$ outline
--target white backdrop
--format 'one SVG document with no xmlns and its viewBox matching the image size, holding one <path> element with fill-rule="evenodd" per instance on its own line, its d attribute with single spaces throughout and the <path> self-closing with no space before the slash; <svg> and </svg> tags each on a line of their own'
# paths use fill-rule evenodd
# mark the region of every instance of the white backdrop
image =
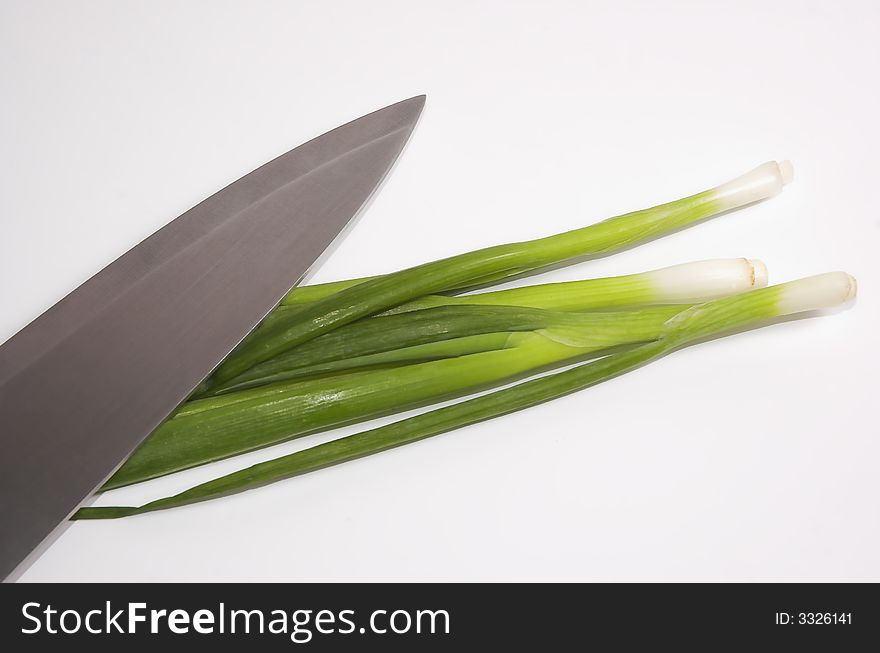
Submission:
<svg viewBox="0 0 880 653">
<path fill-rule="evenodd" d="M 316 282 L 379 273 L 486 245 L 561 231 L 701 190 L 773 158 L 791 158 L 797 179 L 780 197 L 616 256 L 554 272 L 543 279 L 560 280 L 632 272 L 695 259 L 745 256 L 765 259 L 773 282 L 840 268 L 858 277 L 861 295 L 854 308 L 827 317 L 788 323 L 690 348 L 631 375 L 535 409 L 220 501 L 121 521 L 74 523 L 22 577 L 26 580 L 880 580 L 880 489 L 876 386 L 880 219 L 877 214 L 880 14 L 876 2 L 420 2 L 5 1 L 0 10 L 0 221 L 0 340 L 4 340 L 108 262 L 192 205 L 263 162 L 328 129 L 392 102 L 423 92 L 429 97 L 420 125 L 396 169 L 360 222 L 312 278 Z M 140 503 L 234 469 L 359 429 L 353 426 L 109 494 L 98 503 Z"/>
</svg>

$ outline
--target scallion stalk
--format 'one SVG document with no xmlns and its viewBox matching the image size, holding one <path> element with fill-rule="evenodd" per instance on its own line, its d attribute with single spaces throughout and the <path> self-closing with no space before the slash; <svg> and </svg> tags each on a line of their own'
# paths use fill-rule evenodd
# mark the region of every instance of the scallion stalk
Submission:
<svg viewBox="0 0 880 653">
<path fill-rule="evenodd" d="M 430 295 L 389 310 L 387 315 L 440 306 L 481 305 L 502 305 L 541 308 L 556 311 L 582 311 L 644 305 L 697 303 L 766 286 L 767 278 L 766 268 L 762 261 L 740 258 L 707 260 L 681 264 L 646 272 L 622 276 L 533 285 L 504 290 L 458 296 Z"/>
</svg>

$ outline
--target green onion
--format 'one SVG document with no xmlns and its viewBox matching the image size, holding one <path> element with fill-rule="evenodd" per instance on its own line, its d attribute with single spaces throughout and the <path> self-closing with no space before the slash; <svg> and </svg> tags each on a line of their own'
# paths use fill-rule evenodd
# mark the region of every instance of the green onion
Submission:
<svg viewBox="0 0 880 653">
<path fill-rule="evenodd" d="M 430 295 L 389 310 L 387 315 L 439 306 L 482 305 L 503 305 L 529 307 L 558 311 L 581 311 L 642 305 L 697 303 L 766 286 L 767 270 L 762 261 L 739 258 L 708 260 L 681 264 L 647 272 L 615 277 L 532 285 L 512 289 L 458 296 Z"/>
<path fill-rule="evenodd" d="M 383 315 L 411 312 L 421 309 L 444 306 L 518 306 L 560 311 L 581 311 L 653 304 L 692 304 L 767 285 L 767 269 L 761 261 L 738 258 L 693 262 L 627 276 L 543 284 L 457 297 L 430 295 L 387 311 Z M 341 356 L 317 355 L 328 342 L 352 343 L 359 351 L 348 356 L 358 356 L 385 350 L 368 348 L 375 332 L 390 332 L 382 340 L 386 343 L 398 343 L 395 348 L 418 344 L 429 341 L 420 327 L 426 326 L 426 321 L 396 329 L 393 321 L 373 325 L 373 333 L 353 330 L 353 326 L 365 323 L 359 320 L 316 338 L 254 367 L 223 383 L 218 383 L 212 378 L 205 383 L 196 398 L 245 387 L 253 387 L 269 380 L 279 380 L 295 376 L 274 377 L 275 373 L 304 367 L 318 361 L 337 360 Z M 290 311 L 301 310 L 296 306 L 280 306 L 246 339 L 245 344 L 257 344 L 261 339 L 272 336 L 272 327 Z M 458 331 L 448 338 L 471 334 Z"/>
<path fill-rule="evenodd" d="M 609 219 L 587 227 L 535 240 L 491 247 L 432 262 L 362 282 L 308 304 L 276 320 L 261 338 L 243 344 L 219 367 L 214 376 L 217 383 L 232 379 L 251 367 L 326 332 L 360 318 L 378 313 L 422 296 L 500 280 L 589 255 L 604 254 L 672 232 L 719 213 L 775 195 L 790 178 L 791 170 L 787 163 L 768 162 L 743 176 L 715 188 L 676 201 Z"/>
<path fill-rule="evenodd" d="M 856 293 L 855 279 L 844 273 L 834 272 L 712 301 L 686 309 L 669 320 L 661 337 L 653 342 L 607 356 L 599 360 L 384 426 L 313 447 L 276 459 L 261 463 L 201 484 L 173 496 L 159 499 L 137 507 L 111 506 L 81 508 L 72 519 L 106 519 L 123 517 L 180 506 L 241 492 L 294 476 L 365 456 L 529 407 L 578 391 L 630 371 L 684 346 L 730 331 L 753 327 L 782 316 L 839 305 L 853 298 Z"/>
<path fill-rule="evenodd" d="M 448 357 L 442 348 L 430 347 L 409 350 L 378 357 L 372 355 L 442 340 L 496 331 L 525 330 L 538 328 L 550 317 L 542 312 L 530 313 L 512 307 L 573 311 L 636 305 L 695 303 L 767 285 L 766 268 L 762 262 L 740 258 L 711 260 L 683 264 L 643 273 L 617 277 L 531 286 L 457 298 L 434 296 L 405 305 L 408 316 L 402 319 L 394 310 L 389 315 L 354 322 L 327 333 L 255 366 L 225 383 L 216 384 L 211 378 L 196 398 L 259 386 L 267 383 L 354 368 L 417 359 L 421 353 L 427 358 Z M 485 307 L 485 311 L 455 310 L 455 306 Z M 260 338 L 262 332 L 259 328 L 252 336 L 252 341 Z"/>
<path fill-rule="evenodd" d="M 684 307 L 654 308 L 617 313 L 556 313 L 535 309 L 512 309 L 527 316 L 529 330 L 504 332 L 496 342 L 497 349 L 386 369 L 372 369 L 333 376 L 271 384 L 247 390 L 187 402 L 145 440 L 103 487 L 107 489 L 131 484 L 326 429 L 438 402 L 496 386 L 612 347 L 652 340 L 661 333 L 667 320 Z M 478 315 L 510 307 L 455 307 L 457 312 L 469 310 Z M 454 347 L 460 344 L 451 339 L 446 346 Z M 412 314 L 404 314 L 395 318 L 411 318 Z M 491 331 L 499 329 L 494 322 Z"/>
</svg>

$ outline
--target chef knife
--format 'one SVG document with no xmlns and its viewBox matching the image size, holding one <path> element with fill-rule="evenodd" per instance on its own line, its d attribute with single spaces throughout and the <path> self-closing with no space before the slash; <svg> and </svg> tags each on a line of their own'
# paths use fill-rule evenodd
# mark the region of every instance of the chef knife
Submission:
<svg viewBox="0 0 880 653">
<path fill-rule="evenodd" d="M 103 269 L 0 346 L 0 579 L 10 575 L 106 480 L 144 438 L 158 426 L 277 303 L 304 274 L 370 197 L 398 156 L 414 127 L 426 97 L 417 96 L 374 112 L 324 134 L 267 163 L 193 207 Z"/>
</svg>

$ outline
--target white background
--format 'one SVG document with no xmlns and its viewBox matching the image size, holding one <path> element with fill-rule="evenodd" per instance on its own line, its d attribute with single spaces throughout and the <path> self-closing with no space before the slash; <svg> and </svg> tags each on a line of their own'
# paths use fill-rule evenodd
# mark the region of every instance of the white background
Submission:
<svg viewBox="0 0 880 653">
<path fill-rule="evenodd" d="M 745 256 L 765 259 L 774 282 L 841 268 L 858 277 L 861 295 L 855 306 L 831 316 L 788 323 L 690 348 L 628 376 L 538 408 L 231 498 L 126 520 L 74 524 L 21 578 L 26 580 L 880 580 L 880 441 L 877 428 L 878 240 L 880 11 L 876 2 L 305 2 L 5 1 L 0 12 L 0 221 L 0 340 L 4 340 L 107 263 L 187 208 L 258 165 L 317 134 L 386 104 L 424 92 L 429 99 L 419 127 L 393 174 L 356 227 L 313 277 L 314 282 L 384 272 L 481 246 L 553 233 L 702 190 L 774 157 L 793 160 L 797 179 L 780 197 L 616 256 L 545 275 L 554 281 L 632 272 L 695 259 Z M 106 495 L 98 503 L 141 503 L 228 471 L 358 429 L 306 439 Z"/>
</svg>

